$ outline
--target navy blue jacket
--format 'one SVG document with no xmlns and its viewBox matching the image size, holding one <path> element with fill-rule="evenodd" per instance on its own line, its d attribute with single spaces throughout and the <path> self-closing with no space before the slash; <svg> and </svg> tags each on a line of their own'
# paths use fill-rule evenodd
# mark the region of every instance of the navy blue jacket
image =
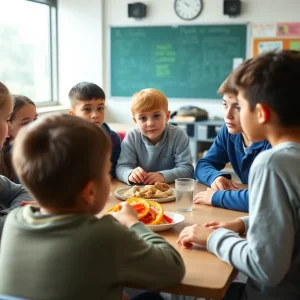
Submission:
<svg viewBox="0 0 300 300">
<path fill-rule="evenodd" d="M 229 161 L 231 164 L 233 169 L 243 184 L 248 184 L 248 179 L 251 165 L 258 154 L 263 151 L 272 147 L 267 140 L 252 143 L 246 155 L 244 151 L 243 146 L 242 134 L 235 134 L 233 135 L 229 133 L 225 124 L 221 128 L 213 144 L 205 156 L 198 161 L 195 172 L 195 177 L 202 183 L 210 186 L 218 176 L 223 176 L 231 180 L 231 174 L 221 171 Z M 212 198 L 212 205 L 218 207 L 247 212 L 249 211 L 248 190 L 231 191 L 227 190 L 221 190 L 215 192 Z"/>
<path fill-rule="evenodd" d="M 111 168 L 110 175 L 114 178 L 116 177 L 115 173 L 117 162 L 118 161 L 121 150 L 121 142 L 120 138 L 118 134 L 112 130 L 110 128 L 106 123 L 103 123 L 102 128 L 109 134 L 111 141 L 112 147 L 111 164 Z"/>
</svg>

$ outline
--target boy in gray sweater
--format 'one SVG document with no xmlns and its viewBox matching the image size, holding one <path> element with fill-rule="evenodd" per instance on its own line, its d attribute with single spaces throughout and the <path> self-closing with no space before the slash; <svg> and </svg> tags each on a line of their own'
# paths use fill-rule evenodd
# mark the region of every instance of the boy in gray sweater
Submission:
<svg viewBox="0 0 300 300">
<path fill-rule="evenodd" d="M 206 246 L 208 250 L 250 277 L 245 285 L 240 285 L 230 289 L 225 299 L 272 300 L 300 300 L 300 294 L 299 278 L 300 272 L 300 125 L 299 79 L 300 75 L 300 52 L 292 51 L 268 52 L 247 61 L 240 66 L 233 77 L 233 82 L 238 90 L 242 128 L 252 142 L 268 139 L 273 148 L 263 152 L 257 156 L 250 170 L 249 191 L 249 201 L 250 207 L 249 216 L 224 224 L 213 222 L 202 226 L 198 225 L 187 227 L 181 232 L 178 242 L 188 248 L 194 243 Z M 247 233 L 247 240 L 240 237 L 237 233 Z"/>
<path fill-rule="evenodd" d="M 73 299 L 121 299 L 124 286 L 135 286 L 147 289 L 155 289 L 179 283 L 184 275 L 184 264 L 178 252 L 163 239 L 138 221 L 136 211 L 128 204 L 122 205 L 121 211 L 98 219 L 94 216 L 101 211 L 106 203 L 110 190 L 110 166 L 111 146 L 109 136 L 99 127 L 78 117 L 68 115 L 45 117 L 23 128 L 15 140 L 13 152 L 13 162 L 18 176 L 34 196 L 40 206 L 29 205 L 11 212 L 8 217 L 4 229 L 0 253 L 0 294 L 12 295 L 28 299 Z"/>
<path fill-rule="evenodd" d="M 128 184 L 153 184 L 157 182 L 173 183 L 176 179 L 181 177 L 192 178 L 194 169 L 192 163 L 192 158 L 189 146 L 189 139 L 185 131 L 178 127 L 166 123 L 170 117 L 170 112 L 168 109 L 168 101 L 165 95 L 157 90 L 149 88 L 136 93 L 133 97 L 131 108 L 133 119 L 139 128 L 129 131 L 121 145 L 121 151 L 116 170 L 116 174 L 118 179 Z"/>
</svg>

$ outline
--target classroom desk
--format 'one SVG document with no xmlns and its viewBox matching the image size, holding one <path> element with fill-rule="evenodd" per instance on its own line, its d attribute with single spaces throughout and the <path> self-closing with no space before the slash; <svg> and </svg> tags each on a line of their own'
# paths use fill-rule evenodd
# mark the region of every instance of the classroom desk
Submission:
<svg viewBox="0 0 300 300">
<path fill-rule="evenodd" d="M 233 278 L 233 267 L 221 261 L 214 255 L 208 252 L 204 247 L 196 246 L 191 249 L 185 249 L 176 243 L 179 234 L 184 227 L 197 223 L 202 224 L 211 221 L 228 221 L 247 214 L 245 213 L 202 205 L 194 205 L 193 211 L 181 213 L 185 216 L 185 221 L 172 228 L 171 230 L 159 233 L 173 246 L 179 251 L 184 261 L 186 268 L 186 273 L 184 279 L 179 285 L 161 290 L 163 292 L 168 292 L 174 294 L 193 296 L 216 299 L 222 299 L 226 292 Z M 105 207 L 105 210 L 121 202 L 115 197 L 113 192 L 118 188 L 126 186 L 125 184 L 113 179 L 111 188 L 112 193 L 109 198 L 109 200 Z M 162 203 L 165 211 L 176 211 L 175 202 Z M 198 182 L 195 185 L 195 192 L 206 190 L 206 186 Z M 245 186 L 240 187 L 245 188 Z"/>
</svg>

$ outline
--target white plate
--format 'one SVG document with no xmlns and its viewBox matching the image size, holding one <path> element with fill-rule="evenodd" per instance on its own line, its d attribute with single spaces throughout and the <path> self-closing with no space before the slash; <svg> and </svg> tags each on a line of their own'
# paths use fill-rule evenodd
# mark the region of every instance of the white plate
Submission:
<svg viewBox="0 0 300 300">
<path fill-rule="evenodd" d="M 132 188 L 132 186 L 129 186 L 121 188 L 115 190 L 114 193 L 117 198 L 124 201 L 132 197 L 126 196 L 123 194 L 128 190 Z M 175 189 L 173 188 L 170 189 L 173 191 L 173 194 L 165 198 L 144 198 L 142 199 L 149 200 L 153 200 L 159 203 L 173 201 L 176 199 L 175 194 Z M 139 186 L 142 187 L 144 186 Z"/>
<path fill-rule="evenodd" d="M 184 221 L 185 217 L 182 215 L 177 213 L 171 212 L 169 212 L 165 211 L 164 213 L 169 217 L 173 219 L 173 223 L 154 225 L 147 225 L 148 228 L 155 232 L 165 231 L 170 229 L 176 225 Z"/>
</svg>

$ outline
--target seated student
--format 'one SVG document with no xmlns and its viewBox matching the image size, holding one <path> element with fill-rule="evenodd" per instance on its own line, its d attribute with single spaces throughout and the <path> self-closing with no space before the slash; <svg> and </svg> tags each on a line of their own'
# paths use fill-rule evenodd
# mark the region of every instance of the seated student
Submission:
<svg viewBox="0 0 300 300">
<path fill-rule="evenodd" d="M 243 184 L 248 184 L 249 171 L 252 164 L 257 155 L 263 151 L 271 147 L 268 141 L 265 140 L 252 143 L 242 130 L 240 120 L 240 107 L 237 98 L 237 90 L 232 86 L 231 81 L 232 73 L 223 83 L 217 92 L 223 95 L 224 117 L 225 123 L 221 128 L 213 144 L 205 156 L 198 161 L 195 172 L 195 177 L 202 183 L 212 187 L 203 192 L 200 192 L 194 196 L 194 203 L 198 203 L 240 211 L 248 212 L 249 208 L 248 194 L 248 190 L 242 190 L 236 191 L 238 185 L 231 178 L 231 174 L 221 171 L 229 161 L 235 172 Z"/>
<path fill-rule="evenodd" d="M 30 197 L 26 190 L 20 185 L 15 184 L 5 177 L 0 175 L 0 241 L 1 239 L 2 231 L 4 223 L 8 213 L 15 208 L 20 206 L 20 202 L 30 200 Z M 11 115 L 13 110 L 13 102 L 12 97 L 7 88 L 1 81 L 0 83 L 0 149 L 1 149 L 6 138 L 9 130 L 11 130 L 11 125 L 9 121 Z"/>
<path fill-rule="evenodd" d="M 267 52 L 245 62 L 238 68 L 233 81 L 238 90 L 238 97 L 241 110 L 241 121 L 243 130 L 251 141 L 269 140 L 273 148 L 263 152 L 255 160 L 251 168 L 249 182 L 249 192 L 250 212 L 249 216 L 224 224 L 213 222 L 208 224 L 187 227 L 181 232 L 178 242 L 189 248 L 193 243 L 202 245 L 223 260 L 249 276 L 246 286 L 241 284 L 229 290 L 226 300 L 244 299 L 253 300 L 300 300 L 300 287 L 299 283 L 300 265 L 300 149 L 300 113 L 299 90 L 300 66 L 300 52 L 293 51 Z M 247 231 L 247 239 L 242 238 L 228 228 L 242 234 Z M 236 298 L 232 293 L 239 294 Z"/>
<path fill-rule="evenodd" d="M 16 183 L 20 183 L 18 179 L 12 166 L 11 157 L 11 150 L 13 142 L 19 130 L 24 126 L 37 119 L 38 116 L 34 102 L 25 96 L 19 95 L 13 95 L 14 99 L 14 104 L 13 111 L 11 115 L 10 120 L 11 126 L 8 132 L 8 137 L 5 142 L 0 154 L 0 174 L 6 177 L 12 181 Z"/>
<path fill-rule="evenodd" d="M 110 173 L 113 178 L 115 177 L 115 171 L 118 159 L 120 154 L 121 148 L 120 144 L 121 144 L 120 138 L 118 134 L 112 130 L 110 128 L 104 121 L 105 117 L 105 94 L 103 90 L 97 85 L 93 83 L 89 82 L 82 82 L 77 84 L 70 90 L 69 95 L 71 106 L 69 113 L 89 121 L 103 128 L 107 132 L 110 137 L 112 145 L 111 168 Z"/>
<path fill-rule="evenodd" d="M 192 158 L 189 146 L 189 139 L 185 131 L 178 127 L 167 123 L 170 117 L 170 111 L 168 111 L 168 101 L 164 94 L 157 90 L 148 88 L 134 94 L 131 106 L 131 111 L 133 116 L 133 120 L 139 127 L 128 132 L 121 146 L 121 153 L 118 162 L 116 172 L 118 179 L 128 184 L 153 184 L 157 182 L 173 183 L 177 178 L 183 177 L 192 178 L 193 172 Z"/>
<path fill-rule="evenodd" d="M 40 119 L 21 130 L 15 141 L 13 151 L 13 161 L 17 174 L 24 184 L 35 198 L 40 207 L 29 205 L 11 212 L 6 221 L 0 253 L 0 294 L 4 294 L 31 299 L 44 299 L 46 294 L 48 299 L 121 299 L 123 287 L 135 285 L 142 288 L 155 289 L 179 283 L 184 275 L 184 265 L 179 253 L 161 237 L 150 230 L 142 223 L 138 221 L 136 211 L 129 205 L 124 203 L 120 212 L 105 216 L 99 219 L 94 216 L 102 210 L 107 201 L 110 190 L 110 166 L 111 147 L 109 138 L 101 128 L 77 117 L 66 115 L 56 115 Z"/>
</svg>

